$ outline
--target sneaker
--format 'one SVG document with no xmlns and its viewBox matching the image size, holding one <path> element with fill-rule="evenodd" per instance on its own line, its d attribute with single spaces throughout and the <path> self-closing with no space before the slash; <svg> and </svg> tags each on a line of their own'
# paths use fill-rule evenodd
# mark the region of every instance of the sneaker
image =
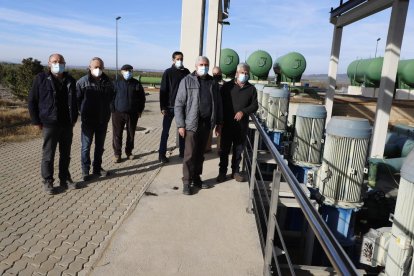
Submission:
<svg viewBox="0 0 414 276">
<path fill-rule="evenodd" d="M 73 180 L 69 178 L 65 180 L 60 180 L 60 187 L 64 188 L 62 189 L 67 189 L 71 190 L 73 189 L 77 189 L 77 183 L 72 181 Z"/>
<path fill-rule="evenodd" d="M 94 169 L 93 174 L 97 176 L 106 177 L 110 175 L 110 172 L 103 169 L 103 168 L 99 168 L 101 169 L 95 170 Z"/>
<path fill-rule="evenodd" d="M 44 181 L 44 188 L 45 192 L 49 195 L 53 195 L 53 181 Z"/>
<path fill-rule="evenodd" d="M 222 183 L 222 182 L 226 181 L 226 174 L 222 173 L 219 173 L 219 174 L 216 179 L 216 180 L 218 183 Z"/>
<path fill-rule="evenodd" d="M 114 155 L 114 157 L 113 158 L 115 163 L 120 163 L 121 161 L 121 156 L 119 155 Z"/>
<path fill-rule="evenodd" d="M 132 160 L 136 157 L 134 155 L 130 154 L 128 155 L 127 156 L 128 161 L 129 160 Z"/>
<path fill-rule="evenodd" d="M 183 184 L 183 194 L 186 195 L 192 195 L 192 191 L 190 185 L 188 184 Z"/>
<path fill-rule="evenodd" d="M 238 182 L 244 182 L 246 181 L 244 176 L 242 174 L 238 173 L 233 173 L 232 175 L 232 179 L 233 178 Z"/>
<path fill-rule="evenodd" d="M 164 163 L 168 163 L 169 161 L 169 160 L 164 154 L 163 156 L 159 156 L 159 162 Z"/>
</svg>

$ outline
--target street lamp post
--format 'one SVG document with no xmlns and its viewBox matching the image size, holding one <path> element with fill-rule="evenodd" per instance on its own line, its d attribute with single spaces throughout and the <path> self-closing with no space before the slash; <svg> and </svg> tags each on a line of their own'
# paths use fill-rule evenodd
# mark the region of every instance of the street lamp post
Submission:
<svg viewBox="0 0 414 276">
<path fill-rule="evenodd" d="M 374 58 L 376 58 L 377 50 L 378 46 L 378 42 L 382 39 L 381 38 L 377 38 L 375 54 Z"/>
<path fill-rule="evenodd" d="M 118 78 L 118 20 L 122 18 L 119 16 L 115 18 L 116 20 L 116 81 Z"/>
</svg>

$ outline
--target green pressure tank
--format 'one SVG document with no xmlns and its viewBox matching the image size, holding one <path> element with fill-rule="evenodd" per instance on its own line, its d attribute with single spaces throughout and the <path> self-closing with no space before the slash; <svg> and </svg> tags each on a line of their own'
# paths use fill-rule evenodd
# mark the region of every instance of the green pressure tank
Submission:
<svg viewBox="0 0 414 276">
<path fill-rule="evenodd" d="M 399 86 L 399 88 L 404 89 L 410 89 L 414 88 L 414 59 L 409 59 L 411 60 L 402 60 L 399 62 L 397 74 Z"/>
<path fill-rule="evenodd" d="M 356 60 L 350 63 L 347 69 L 347 74 L 350 81 L 352 85 L 364 85 L 367 87 L 379 87 L 383 62 L 383 57 L 368 59 L 364 59 Z"/>
<path fill-rule="evenodd" d="M 347 75 L 350 81 L 351 85 L 356 86 L 360 85 L 360 84 L 356 79 L 356 73 L 360 60 L 354 60 L 354 61 L 350 63 L 347 69 Z"/>
<path fill-rule="evenodd" d="M 248 57 L 247 62 L 247 63 L 250 67 L 250 71 L 253 76 L 259 79 L 263 79 L 266 80 L 268 76 L 270 70 L 272 66 L 272 59 L 270 55 L 266 52 L 262 50 L 259 50 L 254 52 Z"/>
<path fill-rule="evenodd" d="M 306 68 L 306 61 L 305 57 L 301 54 L 297 52 L 291 52 L 278 58 L 273 65 L 273 69 L 276 74 L 281 75 L 281 81 L 288 82 L 299 82 L 302 76 L 302 75 Z"/>
<path fill-rule="evenodd" d="M 223 74 L 224 74 L 228 77 L 230 76 L 234 76 L 237 69 L 237 65 L 239 64 L 239 58 L 238 54 L 234 50 L 227 48 L 221 50 L 220 61 L 220 68 Z"/>
</svg>

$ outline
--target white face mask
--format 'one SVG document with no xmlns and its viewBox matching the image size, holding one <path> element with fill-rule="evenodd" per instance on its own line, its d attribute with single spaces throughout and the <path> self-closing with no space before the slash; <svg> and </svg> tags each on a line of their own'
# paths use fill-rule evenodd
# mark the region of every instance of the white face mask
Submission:
<svg viewBox="0 0 414 276">
<path fill-rule="evenodd" d="M 197 70 L 197 72 L 199 76 L 203 76 L 207 74 L 209 69 L 209 67 L 207 66 L 199 66 Z"/>
<path fill-rule="evenodd" d="M 50 68 L 52 73 L 55 74 L 62 74 L 64 72 L 65 68 L 65 64 L 53 63 L 52 63 Z"/>
<path fill-rule="evenodd" d="M 183 66 L 183 62 L 181 60 L 177 60 L 176 62 L 175 60 L 175 65 L 177 68 L 181 68 Z"/>
<path fill-rule="evenodd" d="M 91 74 L 96 77 L 100 77 L 102 74 L 102 70 L 99 68 L 94 68 L 96 69 L 92 69 Z"/>
</svg>

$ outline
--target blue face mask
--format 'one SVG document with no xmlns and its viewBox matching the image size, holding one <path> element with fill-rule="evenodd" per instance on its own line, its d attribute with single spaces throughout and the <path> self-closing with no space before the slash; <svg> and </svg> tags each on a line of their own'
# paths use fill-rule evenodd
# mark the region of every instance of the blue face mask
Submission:
<svg viewBox="0 0 414 276">
<path fill-rule="evenodd" d="M 244 83 L 248 81 L 249 77 L 249 75 L 245 74 L 240 74 L 239 73 L 238 80 L 240 83 Z"/>
<path fill-rule="evenodd" d="M 197 72 L 199 76 L 203 76 L 207 74 L 209 69 L 209 67 L 207 66 L 199 66 L 197 70 Z"/>
<path fill-rule="evenodd" d="M 50 68 L 52 73 L 57 74 L 62 74 L 64 72 L 65 68 L 65 64 L 53 63 L 52 63 Z"/>
<path fill-rule="evenodd" d="M 128 71 L 123 71 L 122 74 L 125 80 L 129 80 L 132 76 L 132 72 Z"/>
</svg>

